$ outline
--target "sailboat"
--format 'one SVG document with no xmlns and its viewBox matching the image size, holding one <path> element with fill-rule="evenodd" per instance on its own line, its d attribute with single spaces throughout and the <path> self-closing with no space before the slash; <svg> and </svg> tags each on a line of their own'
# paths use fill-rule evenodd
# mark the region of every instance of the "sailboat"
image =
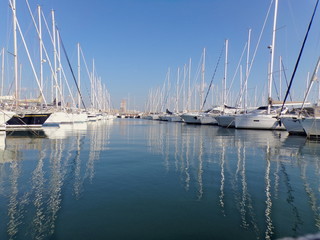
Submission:
<svg viewBox="0 0 320 240">
<path fill-rule="evenodd" d="M 238 108 L 234 107 L 230 107 L 226 105 L 227 99 L 227 83 L 226 85 L 227 79 L 227 73 L 228 53 L 228 40 L 226 40 L 225 43 L 225 65 L 223 82 L 222 84 L 224 89 L 223 94 L 223 107 L 222 113 L 215 117 L 215 118 L 219 126 L 223 127 L 227 127 L 227 128 L 231 127 L 235 127 L 235 115 L 239 110 Z"/>
<path fill-rule="evenodd" d="M 17 55 L 18 57 L 17 48 L 17 32 L 18 20 L 16 14 L 16 5 L 15 0 L 11 0 L 13 1 L 9 1 L 13 14 L 13 28 L 14 50 L 14 77 L 16 90 L 15 97 L 14 102 L 15 100 L 16 114 L 11 117 L 6 123 L 6 128 L 27 128 L 27 129 L 31 128 L 35 128 L 42 127 L 43 124 L 51 114 L 43 111 L 44 110 L 39 109 L 37 105 L 41 104 L 44 97 L 40 87 L 40 92 L 41 96 L 37 100 L 40 102 L 34 101 L 30 101 L 26 100 L 22 101 L 18 99 L 18 60 Z M 23 42 L 27 53 L 29 53 L 24 41 Z M 22 39 L 23 37 L 20 27 L 19 26 L 19 29 Z M 26 105 L 22 105 L 22 102 L 26 102 Z M 30 105 L 36 105 L 34 108 Z M 35 75 L 38 81 L 36 74 Z"/>
<path fill-rule="evenodd" d="M 273 71 L 275 47 L 276 27 L 277 16 L 278 4 L 278 0 L 275 1 L 274 19 L 273 26 L 272 45 L 270 46 L 271 54 L 271 65 L 269 77 L 268 90 L 268 106 L 262 106 L 248 113 L 236 116 L 235 119 L 235 127 L 239 129 L 255 129 L 276 130 L 285 130 L 285 126 L 281 125 L 279 119 L 276 117 L 281 113 L 285 113 L 288 109 L 283 109 L 279 106 L 273 105 L 272 96 L 272 87 Z"/>
<path fill-rule="evenodd" d="M 204 98 L 204 85 L 205 85 L 204 81 L 205 75 L 204 77 L 205 69 L 205 56 L 206 52 L 204 47 L 202 58 L 201 71 L 201 73 L 202 77 L 200 87 L 200 111 L 194 112 L 188 112 L 181 115 L 180 116 L 183 120 L 185 123 L 194 124 L 207 124 L 216 125 L 217 123 L 215 116 L 216 116 L 220 115 L 222 110 L 220 106 L 216 107 L 214 107 L 206 111 L 203 111 L 204 103 L 205 103 Z"/>
<path fill-rule="evenodd" d="M 314 107 L 308 108 L 303 108 L 307 104 L 306 101 L 314 82 L 317 80 L 317 75 L 320 65 L 320 58 L 319 56 L 317 63 L 310 81 L 302 103 L 301 108 L 299 108 L 295 114 L 287 116 L 285 115 L 279 118 L 288 128 L 289 133 L 296 133 L 300 134 L 301 133 L 306 134 L 308 138 L 319 138 L 320 134 L 320 129 L 319 131 L 320 123 L 320 112 L 319 101 Z M 303 51 L 309 32 L 318 6 L 319 0 L 317 0 L 316 4 L 314 8 L 312 16 L 299 54 L 290 82 L 283 102 L 285 103 L 290 91 L 295 74 L 300 60 L 301 55 Z M 320 98 L 318 95 L 318 102 Z"/>
</svg>

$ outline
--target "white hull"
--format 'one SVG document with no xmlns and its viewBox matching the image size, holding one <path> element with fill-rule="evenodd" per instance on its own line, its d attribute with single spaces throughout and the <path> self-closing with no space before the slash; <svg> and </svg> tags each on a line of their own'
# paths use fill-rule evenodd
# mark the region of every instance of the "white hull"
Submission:
<svg viewBox="0 0 320 240">
<path fill-rule="evenodd" d="M 284 126 L 282 125 L 280 126 L 278 119 L 277 120 L 276 115 L 272 114 L 244 114 L 235 117 L 235 128 L 242 129 L 248 129 L 269 130 L 286 130 Z"/>
<path fill-rule="evenodd" d="M 159 118 L 160 121 L 169 121 L 169 116 L 167 115 L 160 115 Z"/>
<path fill-rule="evenodd" d="M 170 115 L 172 116 L 168 116 L 168 121 L 171 122 L 182 122 L 183 121 L 181 117 L 177 115 Z"/>
<path fill-rule="evenodd" d="M 15 115 L 15 113 L 10 111 L 2 110 L 0 113 L 0 131 L 5 131 L 6 129 L 6 122 L 10 119 Z"/>
<path fill-rule="evenodd" d="M 214 118 L 217 120 L 219 126 L 230 128 L 234 128 L 235 126 L 235 115 L 221 115 Z"/>
<path fill-rule="evenodd" d="M 154 115 L 150 115 L 152 116 L 152 120 L 160 120 L 160 119 L 159 115 L 155 114 Z"/>
<path fill-rule="evenodd" d="M 320 138 L 320 118 L 318 117 L 306 117 L 301 120 L 301 123 L 306 133 L 308 138 Z"/>
<path fill-rule="evenodd" d="M 199 114 L 193 113 L 190 113 L 186 114 L 182 114 L 181 117 L 185 123 L 194 124 L 201 124 L 201 123 L 200 119 Z"/>
<path fill-rule="evenodd" d="M 63 123 L 71 123 L 73 122 L 72 118 L 73 120 L 72 114 L 62 111 L 56 111 L 52 113 L 49 118 L 45 121 L 44 126 L 58 126 Z"/>
<path fill-rule="evenodd" d="M 299 118 L 296 117 L 298 116 L 283 116 L 279 119 L 281 119 L 281 122 L 285 127 L 289 134 L 298 135 L 305 135 L 305 132 Z"/>
<path fill-rule="evenodd" d="M 200 115 L 200 120 L 201 124 L 209 124 L 214 125 L 218 124 L 216 120 L 214 115 L 206 114 L 202 115 Z"/>
<path fill-rule="evenodd" d="M 97 120 L 102 120 L 103 119 L 103 115 L 100 113 L 98 114 L 97 115 Z"/>
<path fill-rule="evenodd" d="M 88 117 L 86 113 L 73 113 L 73 123 L 83 123 L 88 121 Z"/>
<path fill-rule="evenodd" d="M 160 116 L 156 114 L 152 114 L 150 115 L 144 116 L 143 119 L 152 120 L 160 120 Z"/>
<path fill-rule="evenodd" d="M 142 116 L 142 119 L 148 120 L 152 120 L 152 118 L 149 114 L 148 116 Z"/>
<path fill-rule="evenodd" d="M 217 122 L 215 118 L 215 115 L 210 114 L 206 113 L 185 113 L 187 114 L 182 114 L 180 117 L 182 118 L 184 122 L 191 124 L 202 124 L 206 125 L 210 124 L 212 125 L 217 124 Z"/>
<path fill-rule="evenodd" d="M 44 126 L 58 126 L 61 124 L 66 124 L 79 123 L 86 122 L 87 120 L 87 114 L 85 113 L 69 113 L 62 111 L 54 111 L 46 121 L 44 124 Z"/>
<path fill-rule="evenodd" d="M 94 113 L 88 113 L 87 116 L 88 121 L 92 121 L 90 122 L 94 121 L 97 121 L 98 119 L 97 115 Z"/>
<path fill-rule="evenodd" d="M 110 114 L 106 114 L 104 117 L 105 120 L 113 120 L 117 117 L 115 116 Z"/>
<path fill-rule="evenodd" d="M 183 121 L 181 117 L 178 115 L 163 115 L 159 117 L 161 121 L 176 122 L 181 122 Z"/>
</svg>

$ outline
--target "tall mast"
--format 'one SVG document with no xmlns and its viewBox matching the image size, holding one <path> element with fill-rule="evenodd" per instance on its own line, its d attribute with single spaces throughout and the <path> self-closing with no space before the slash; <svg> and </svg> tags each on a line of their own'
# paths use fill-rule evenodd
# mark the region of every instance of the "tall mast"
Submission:
<svg viewBox="0 0 320 240">
<path fill-rule="evenodd" d="M 249 69 L 249 61 L 250 51 L 251 35 L 251 29 L 249 29 L 248 36 L 247 52 L 246 65 L 245 81 L 244 85 L 245 89 L 245 93 L 244 102 L 245 111 L 247 111 L 248 103 L 248 85 Z"/>
<path fill-rule="evenodd" d="M 60 109 L 62 109 L 62 107 L 66 107 L 66 105 L 64 103 L 62 106 L 64 93 L 64 88 L 62 82 L 62 72 L 61 55 L 60 39 L 60 35 L 58 30 L 56 30 L 57 36 L 57 50 L 56 48 L 57 56 L 58 65 L 57 68 L 56 73 L 57 79 L 59 75 L 59 81 L 57 81 L 58 85 L 58 86 L 56 87 L 60 89 L 59 94 L 60 92 L 60 103 L 61 101 Z"/>
<path fill-rule="evenodd" d="M 187 111 L 189 111 L 191 107 L 191 61 L 192 61 L 190 57 L 189 61 L 188 76 L 188 100 Z"/>
<path fill-rule="evenodd" d="M 176 92 L 176 103 L 175 110 L 178 114 L 179 108 L 179 99 L 178 101 L 179 95 L 179 86 L 180 72 L 180 68 L 178 67 L 177 73 L 177 77 Z"/>
<path fill-rule="evenodd" d="M 80 45 L 78 42 L 77 46 L 78 54 L 78 108 L 81 109 L 81 105 L 80 90 L 80 79 L 81 75 L 80 70 Z"/>
<path fill-rule="evenodd" d="M 94 94 L 95 80 L 95 69 L 94 58 L 92 64 L 93 64 L 92 69 L 93 69 L 92 72 L 92 80 L 91 85 L 92 101 L 92 108 L 95 108 L 95 98 Z"/>
<path fill-rule="evenodd" d="M 2 58 L 1 73 L 1 96 L 3 96 L 4 81 L 4 48 L 2 48 Z"/>
<path fill-rule="evenodd" d="M 39 37 L 39 49 L 40 65 L 40 87 L 42 91 L 43 89 L 43 54 L 42 37 L 42 33 L 41 16 L 41 8 L 39 4 L 37 8 L 38 10 L 38 21 Z"/>
<path fill-rule="evenodd" d="M 202 75 L 201 88 L 200 92 L 201 90 L 200 95 L 200 110 L 203 110 L 201 109 L 203 102 L 204 87 L 205 71 L 205 47 L 203 50 L 203 54 L 202 69 L 201 71 Z"/>
<path fill-rule="evenodd" d="M 225 63 L 224 70 L 223 87 L 223 105 L 226 105 L 227 86 L 226 81 L 227 83 L 227 72 L 228 56 L 228 39 L 226 39 L 225 42 Z"/>
<path fill-rule="evenodd" d="M 269 77 L 268 96 L 268 114 L 270 114 L 270 112 L 272 101 L 272 86 L 273 76 L 274 60 L 275 46 L 276 28 L 277 17 L 278 5 L 278 0 L 275 0 L 275 4 L 274 19 L 273 26 L 272 43 L 270 49 L 271 53 L 270 72 Z"/>
<path fill-rule="evenodd" d="M 18 105 L 18 67 L 18 61 L 17 38 L 17 26 L 16 7 L 16 2 L 15 0 L 11 0 L 11 6 L 13 13 L 13 32 L 14 50 L 14 54 L 13 52 L 14 58 L 14 73 L 15 91 L 15 102 L 16 108 Z"/>
<path fill-rule="evenodd" d="M 183 113 L 186 109 L 186 72 L 187 68 L 185 63 L 184 65 L 183 78 L 183 98 L 182 102 L 183 101 L 182 107 Z"/>
<path fill-rule="evenodd" d="M 57 57 L 56 40 L 56 32 L 55 21 L 54 10 L 51 11 L 52 17 L 52 28 L 53 42 L 54 60 L 53 78 L 53 84 L 55 87 L 55 93 L 56 107 L 58 107 L 58 101 L 59 103 L 58 97 L 57 74 Z"/>
</svg>

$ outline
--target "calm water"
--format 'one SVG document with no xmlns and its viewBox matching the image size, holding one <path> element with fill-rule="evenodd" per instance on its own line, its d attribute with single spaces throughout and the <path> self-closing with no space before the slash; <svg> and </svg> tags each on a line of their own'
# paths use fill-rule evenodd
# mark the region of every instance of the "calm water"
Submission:
<svg viewBox="0 0 320 240">
<path fill-rule="evenodd" d="M 255 131 L 224 129 L 213 126 L 196 126 L 183 124 L 130 119 L 118 119 L 111 122 L 102 122 L 56 128 L 48 128 L 43 132 L 35 132 L 32 137 L 22 133 L 8 133 L 0 139 L 0 239 L 174 239 L 275 239 L 287 236 L 295 236 L 319 232 L 320 225 L 320 143 L 307 141 L 302 137 L 288 137 L 287 132 Z"/>
</svg>

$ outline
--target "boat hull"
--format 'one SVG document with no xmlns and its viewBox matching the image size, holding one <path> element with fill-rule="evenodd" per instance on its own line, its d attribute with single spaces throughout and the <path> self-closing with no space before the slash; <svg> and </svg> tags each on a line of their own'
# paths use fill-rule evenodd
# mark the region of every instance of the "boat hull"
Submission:
<svg viewBox="0 0 320 240">
<path fill-rule="evenodd" d="M 306 117 L 301 119 L 301 123 L 303 127 L 304 131 L 305 131 L 308 138 L 314 138 L 319 139 L 320 137 L 320 118 L 318 117 Z"/>
<path fill-rule="evenodd" d="M 6 122 L 12 118 L 15 114 L 15 113 L 10 111 L 2 110 L 0 113 L 0 131 L 5 131 L 6 129 Z"/>
<path fill-rule="evenodd" d="M 280 118 L 281 120 L 281 122 L 285 127 L 288 133 L 292 135 L 306 135 L 306 133 L 301 123 L 299 118 L 291 116 L 284 116 Z"/>
<path fill-rule="evenodd" d="M 42 127 L 46 120 L 50 117 L 51 113 L 27 113 L 25 114 L 17 114 L 15 115 L 10 119 L 6 122 L 6 128 L 38 128 Z"/>
<path fill-rule="evenodd" d="M 183 120 L 185 123 L 192 124 L 197 124 L 212 125 L 216 125 L 217 123 L 217 122 L 214 115 L 206 114 L 188 113 L 190 114 L 183 114 L 180 116 Z"/>
<path fill-rule="evenodd" d="M 215 118 L 219 126 L 229 128 L 234 128 L 235 126 L 235 116 L 233 115 L 222 115 L 215 117 Z"/>
<path fill-rule="evenodd" d="M 201 124 L 201 122 L 198 114 L 182 114 L 181 117 L 185 123 L 192 124 Z"/>
<path fill-rule="evenodd" d="M 257 115 L 243 114 L 243 115 L 235 117 L 235 128 L 240 129 L 248 129 L 269 130 L 286 130 L 283 124 L 280 124 L 280 122 L 276 117 L 275 115 L 266 115 L 268 114 L 262 115 Z"/>
</svg>

